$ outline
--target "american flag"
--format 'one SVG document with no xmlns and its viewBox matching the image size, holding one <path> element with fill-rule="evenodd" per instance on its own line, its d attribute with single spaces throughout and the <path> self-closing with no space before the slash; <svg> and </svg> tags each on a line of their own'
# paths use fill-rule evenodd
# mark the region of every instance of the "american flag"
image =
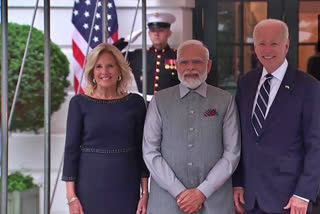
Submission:
<svg viewBox="0 0 320 214">
<path fill-rule="evenodd" d="M 74 29 L 72 37 L 72 45 L 74 60 L 73 64 L 74 74 L 74 89 L 77 94 L 78 86 L 80 81 L 88 43 L 91 26 L 96 5 L 97 1 L 98 1 L 98 5 L 97 12 L 95 16 L 95 22 L 93 26 L 93 30 L 91 39 L 90 44 L 89 52 L 99 44 L 102 42 L 102 4 L 101 0 L 79 0 L 75 0 L 73 10 L 72 21 Z M 116 10 L 115 5 L 113 0 L 107 0 L 107 9 L 108 31 L 108 43 L 114 43 L 118 38 L 118 26 Z M 83 77 L 80 90 L 80 93 L 83 93 L 83 88 L 85 81 Z"/>
</svg>

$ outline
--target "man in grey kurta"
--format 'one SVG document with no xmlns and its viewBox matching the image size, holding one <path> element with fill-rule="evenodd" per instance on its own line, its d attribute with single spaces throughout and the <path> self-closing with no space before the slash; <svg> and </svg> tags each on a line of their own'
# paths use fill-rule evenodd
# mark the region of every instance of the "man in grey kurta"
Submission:
<svg viewBox="0 0 320 214">
<path fill-rule="evenodd" d="M 148 207 L 148 214 L 174 214 L 183 213 L 220 214 L 234 214 L 234 209 L 232 197 L 232 185 L 231 176 L 238 164 L 240 153 L 240 138 L 238 112 L 232 95 L 226 91 L 206 84 L 205 80 L 211 66 L 208 49 L 199 41 L 190 40 L 181 44 L 178 49 L 177 68 L 180 84 L 160 91 L 155 94 L 149 105 L 144 128 L 143 155 L 151 174 L 151 183 Z"/>
</svg>

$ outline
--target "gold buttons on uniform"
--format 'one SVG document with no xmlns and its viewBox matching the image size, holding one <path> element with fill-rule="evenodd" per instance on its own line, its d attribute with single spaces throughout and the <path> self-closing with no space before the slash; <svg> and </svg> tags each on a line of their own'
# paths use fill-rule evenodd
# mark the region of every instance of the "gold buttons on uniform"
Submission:
<svg viewBox="0 0 320 214">
<path fill-rule="evenodd" d="M 159 65 L 160 65 L 160 61 L 157 61 L 156 64 Z"/>
<path fill-rule="evenodd" d="M 175 75 L 175 73 L 173 72 L 170 74 Z"/>
<path fill-rule="evenodd" d="M 157 59 L 158 57 L 160 60 L 161 56 L 162 55 L 157 55 Z"/>
<path fill-rule="evenodd" d="M 159 73 L 160 71 L 160 69 L 158 68 L 156 68 L 156 72 Z"/>
<path fill-rule="evenodd" d="M 158 84 L 156 82 L 154 86 L 155 86 L 156 89 L 158 86 Z"/>
<path fill-rule="evenodd" d="M 167 63 L 165 66 L 165 69 L 169 69 L 170 67 Z"/>
<path fill-rule="evenodd" d="M 159 76 L 155 76 L 155 79 L 158 80 L 159 80 Z"/>
</svg>

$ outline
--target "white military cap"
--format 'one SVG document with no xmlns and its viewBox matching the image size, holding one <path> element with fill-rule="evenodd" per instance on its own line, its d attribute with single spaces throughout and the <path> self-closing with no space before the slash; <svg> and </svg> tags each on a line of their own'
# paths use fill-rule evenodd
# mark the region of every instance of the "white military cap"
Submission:
<svg viewBox="0 0 320 214">
<path fill-rule="evenodd" d="M 148 14 L 147 17 L 147 24 L 149 28 L 158 28 L 162 27 L 165 28 L 169 28 L 171 24 L 175 22 L 176 19 L 175 16 L 169 13 L 161 13 L 155 12 L 157 13 Z"/>
</svg>

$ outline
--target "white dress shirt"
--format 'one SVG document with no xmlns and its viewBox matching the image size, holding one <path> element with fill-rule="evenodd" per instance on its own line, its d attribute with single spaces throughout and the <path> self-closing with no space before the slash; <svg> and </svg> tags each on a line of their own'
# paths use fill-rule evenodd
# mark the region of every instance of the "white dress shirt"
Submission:
<svg viewBox="0 0 320 214">
<path fill-rule="evenodd" d="M 280 87 L 282 81 L 286 72 L 288 65 L 288 63 L 286 59 L 285 60 L 280 67 L 270 74 L 274 75 L 273 76 L 273 77 L 270 81 L 270 88 L 269 99 L 266 112 L 266 117 L 267 117 L 269 110 L 271 106 Z M 256 105 L 259 92 L 261 87 L 266 79 L 266 76 L 268 73 L 264 67 L 262 73 L 256 94 L 256 95 L 253 106 L 253 109 L 252 116 Z"/>
</svg>

